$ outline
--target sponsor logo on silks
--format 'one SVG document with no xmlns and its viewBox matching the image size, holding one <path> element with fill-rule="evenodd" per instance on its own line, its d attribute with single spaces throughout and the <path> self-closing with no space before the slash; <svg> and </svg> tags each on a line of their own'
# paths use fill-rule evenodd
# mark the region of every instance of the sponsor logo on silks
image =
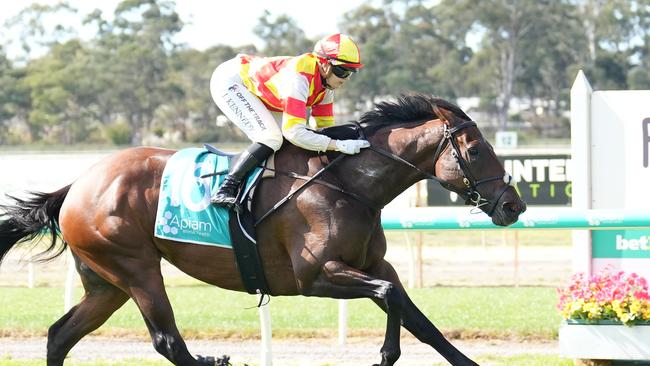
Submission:
<svg viewBox="0 0 650 366">
<path fill-rule="evenodd" d="M 244 106 L 249 113 L 250 113 L 257 123 L 261 130 L 265 130 L 267 129 L 261 118 L 258 114 L 254 108 L 246 98 L 241 92 L 237 92 L 236 95 L 243 104 L 243 108 Z"/>
<path fill-rule="evenodd" d="M 239 121 L 241 125 L 245 130 L 249 131 L 253 130 L 253 126 L 249 119 L 245 116 L 243 111 L 239 109 L 239 108 L 233 100 L 228 97 L 226 101 L 226 103 L 231 110 L 237 118 L 237 121 Z M 227 94 L 223 96 L 226 98 Z"/>
<path fill-rule="evenodd" d="M 191 230 L 200 235 L 205 236 L 209 235 L 213 229 L 211 223 L 197 220 L 193 220 L 185 218 L 182 218 L 174 214 L 170 211 L 166 211 L 163 216 L 159 221 L 159 225 L 162 225 L 162 231 L 167 234 L 177 235 L 181 231 L 187 232 Z"/>
<path fill-rule="evenodd" d="M 650 241 L 648 236 L 642 236 L 637 239 L 627 239 L 622 236 L 624 235 L 616 235 L 616 249 L 623 251 L 625 250 L 630 251 L 635 251 L 650 250 L 650 246 L 648 245 Z"/>
<path fill-rule="evenodd" d="M 230 93 L 225 93 L 222 97 L 239 122 L 238 125 L 248 131 L 252 131 L 254 129 L 252 123 L 249 118 L 249 116 L 253 118 L 261 130 L 263 131 L 267 129 L 262 119 L 254 108 L 242 93 L 237 91 L 237 85 L 233 85 L 227 89 L 236 93 L 235 94 L 240 103 L 232 99 Z M 246 116 L 245 112 L 249 112 Z M 241 106 L 244 109 L 240 109 Z"/>
</svg>

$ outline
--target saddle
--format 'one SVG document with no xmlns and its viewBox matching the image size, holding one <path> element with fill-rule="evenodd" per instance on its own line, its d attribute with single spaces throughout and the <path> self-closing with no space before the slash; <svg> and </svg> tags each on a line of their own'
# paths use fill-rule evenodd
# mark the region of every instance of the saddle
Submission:
<svg viewBox="0 0 650 366">
<path fill-rule="evenodd" d="M 226 153 L 212 146 L 203 148 L 190 148 L 177 151 L 167 162 L 161 178 L 158 206 L 154 228 L 154 236 L 171 241 L 214 246 L 232 249 L 235 255 L 237 267 L 240 272 L 246 291 L 251 294 L 270 294 L 263 270 L 258 250 L 252 213 L 252 193 L 262 177 L 262 167 L 255 168 L 242 186 L 238 199 L 243 210 L 239 213 L 215 206 L 210 203 L 210 195 L 223 181 L 235 154 Z"/>
</svg>

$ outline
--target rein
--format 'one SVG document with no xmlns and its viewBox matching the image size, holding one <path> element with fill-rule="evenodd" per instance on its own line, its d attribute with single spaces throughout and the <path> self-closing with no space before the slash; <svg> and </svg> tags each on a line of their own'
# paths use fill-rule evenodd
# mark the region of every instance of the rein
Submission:
<svg viewBox="0 0 650 366">
<path fill-rule="evenodd" d="M 256 226 L 268 216 L 275 211 L 294 196 L 298 192 L 314 180 L 328 169 L 340 162 L 345 155 L 346 154 L 339 154 L 331 163 L 327 165 L 322 168 L 311 177 L 303 177 L 307 179 L 303 184 L 288 194 L 283 199 L 278 202 L 268 211 L 257 220 L 254 224 Z M 271 170 L 270 169 L 263 167 L 263 169 Z M 296 173 L 297 176 L 293 178 L 298 178 Z"/>
<path fill-rule="evenodd" d="M 454 186 L 446 180 L 440 178 L 435 175 L 435 163 L 449 145 L 452 149 L 451 153 L 455 158 L 464 176 L 463 181 L 465 185 L 465 190 L 458 194 L 464 199 L 466 204 L 471 204 L 480 209 L 487 204 L 491 206 L 487 213 L 491 217 L 495 210 L 498 202 L 509 186 L 513 184 L 512 177 L 506 172 L 501 176 L 496 176 L 478 180 L 472 175 L 466 162 L 461 158 L 460 147 L 455 137 L 456 133 L 466 128 L 477 126 L 476 122 L 470 120 L 464 121 L 458 125 L 450 128 L 446 119 L 435 104 L 433 108 L 437 116 L 444 122 L 443 140 L 439 143 L 433 158 L 433 174 L 419 168 L 410 162 L 393 153 L 371 145 L 367 149 L 407 166 L 417 171 L 426 178 L 436 181 L 447 189 L 453 191 Z M 263 169 L 283 174 L 292 178 L 306 181 L 278 202 L 255 222 L 255 227 L 310 183 L 314 182 L 340 192 L 362 203 L 373 210 L 381 210 L 384 206 L 379 206 L 364 197 L 318 178 L 323 173 L 337 164 L 347 155 L 342 153 L 329 164 L 322 168 L 312 176 L 306 176 L 291 172 L 285 172 L 262 166 Z M 492 200 L 484 198 L 477 189 L 479 185 L 496 180 L 503 180 L 505 184 Z M 355 121 L 354 123 L 360 139 L 367 140 L 366 136 L 361 125 Z"/>
</svg>

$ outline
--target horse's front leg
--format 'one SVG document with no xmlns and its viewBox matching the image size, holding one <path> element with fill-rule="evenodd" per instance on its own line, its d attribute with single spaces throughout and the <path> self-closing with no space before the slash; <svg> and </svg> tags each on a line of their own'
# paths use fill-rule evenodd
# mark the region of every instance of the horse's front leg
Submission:
<svg viewBox="0 0 650 366">
<path fill-rule="evenodd" d="M 400 333 L 403 298 L 399 290 L 390 282 L 373 277 L 349 266 L 341 261 L 330 261 L 325 263 L 314 281 L 308 284 L 303 282 L 301 288 L 304 296 L 311 296 L 328 297 L 342 299 L 369 298 L 382 303 L 387 313 L 387 323 L 384 343 L 381 349 L 382 360 L 379 366 L 389 366 L 394 364 L 400 356 Z"/>
<path fill-rule="evenodd" d="M 431 346 L 437 351 L 451 364 L 455 366 L 479 366 L 451 344 L 437 328 L 428 319 L 417 307 L 408 296 L 401 283 L 397 274 L 391 264 L 383 260 L 369 270 L 371 274 L 388 281 L 394 284 L 396 292 L 401 293 L 400 297 L 402 301 L 401 308 L 402 312 L 400 316 L 403 322 L 404 327 L 408 330 L 420 341 Z M 387 308 L 383 302 L 374 300 L 385 311 L 390 314 L 391 309 Z"/>
</svg>

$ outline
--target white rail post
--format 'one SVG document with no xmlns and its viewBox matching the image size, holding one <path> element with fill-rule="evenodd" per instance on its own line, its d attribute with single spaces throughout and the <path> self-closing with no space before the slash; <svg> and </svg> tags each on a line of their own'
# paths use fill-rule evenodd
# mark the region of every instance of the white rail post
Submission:
<svg viewBox="0 0 650 366">
<path fill-rule="evenodd" d="M 261 332 L 261 343 L 260 366 L 272 366 L 272 345 L 271 343 L 272 337 L 271 318 L 269 308 L 270 305 L 268 303 L 259 307 L 259 311 Z M 263 295 L 259 294 L 257 299 L 260 300 Z"/>
<path fill-rule="evenodd" d="M 34 286 L 34 267 L 33 262 L 29 262 L 28 265 L 28 288 L 32 289 Z"/>
<path fill-rule="evenodd" d="M 584 73 L 580 69 L 570 92 L 571 98 L 571 158 L 573 171 L 571 175 L 572 187 L 572 209 L 588 209 L 592 208 L 591 185 L 591 104 L 592 89 Z M 572 234 L 573 250 L 573 262 L 572 266 L 574 272 L 582 272 L 591 275 L 591 233 L 587 230 L 574 230 Z"/>
<path fill-rule="evenodd" d="M 416 271 L 417 271 L 415 287 L 420 288 L 424 288 L 424 282 L 423 275 L 424 271 L 423 264 L 423 232 L 419 231 L 417 234 L 416 248 L 417 246 L 416 255 Z"/>
<path fill-rule="evenodd" d="M 518 231 L 514 229 L 514 287 L 518 289 L 520 282 L 520 269 L 519 242 L 519 238 Z"/>
<path fill-rule="evenodd" d="M 419 230 L 416 234 L 416 248 L 414 262 L 414 266 L 416 273 L 412 287 L 421 288 L 424 286 L 423 279 L 423 232 Z M 416 207 L 422 207 L 427 205 L 427 201 L 428 193 L 426 189 L 426 181 L 420 181 L 416 183 Z M 420 193 L 424 189 L 424 194 Z"/>
<path fill-rule="evenodd" d="M 72 307 L 72 301 L 74 290 L 74 275 L 76 271 L 74 259 L 71 252 L 68 248 L 68 269 L 66 277 L 65 285 L 64 300 L 64 313 L 67 313 Z"/>
<path fill-rule="evenodd" d="M 407 284 L 408 288 L 414 288 L 416 283 L 416 257 L 417 255 L 416 250 L 411 243 L 409 233 L 405 231 L 404 234 L 405 240 L 406 238 L 408 257 L 408 273 Z"/>
<path fill-rule="evenodd" d="M 347 340 L 347 327 L 348 313 L 347 300 L 343 299 L 338 299 L 338 312 L 339 316 L 338 323 L 338 345 L 345 345 Z"/>
</svg>

